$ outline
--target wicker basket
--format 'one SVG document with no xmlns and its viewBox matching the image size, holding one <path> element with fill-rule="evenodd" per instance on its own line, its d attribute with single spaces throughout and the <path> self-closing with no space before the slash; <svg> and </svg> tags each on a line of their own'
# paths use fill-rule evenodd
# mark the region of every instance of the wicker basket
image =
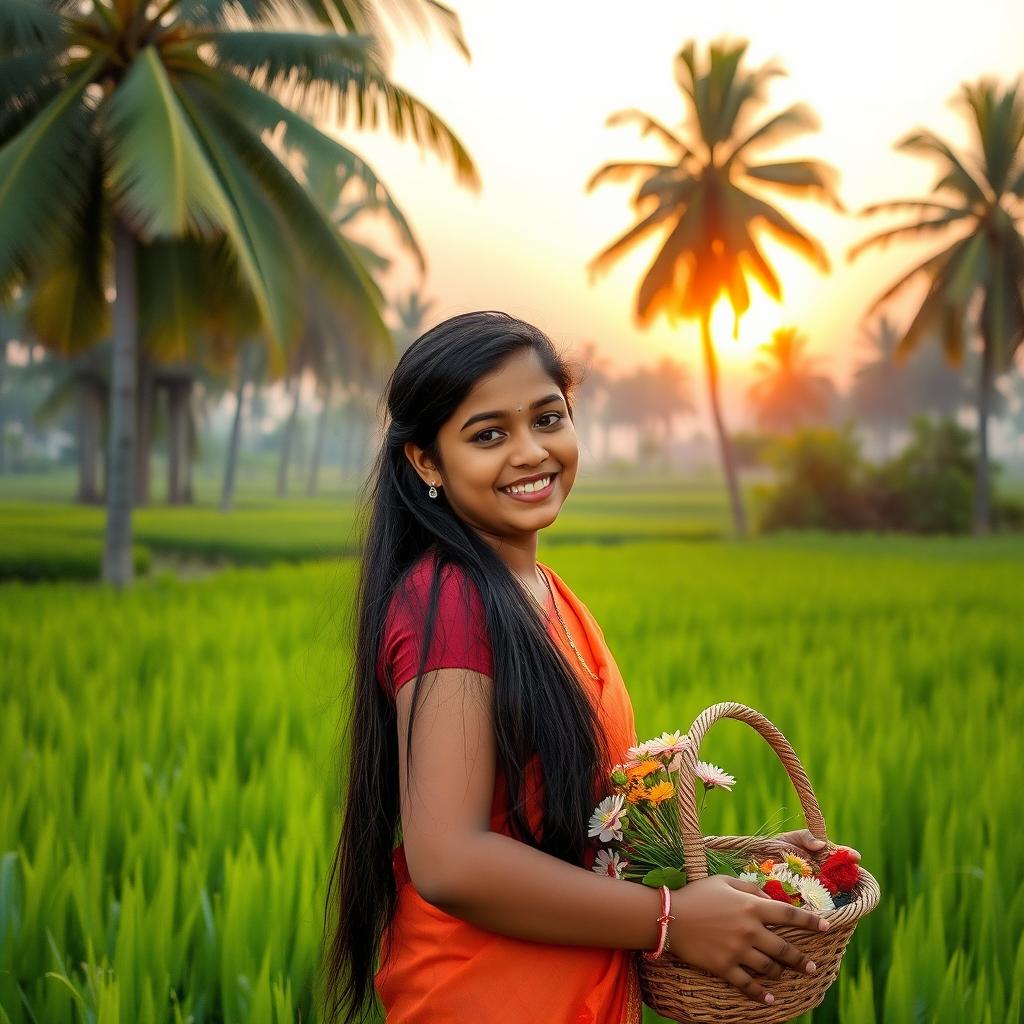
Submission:
<svg viewBox="0 0 1024 1024">
<path fill-rule="evenodd" d="M 819 1005 L 837 976 L 841 959 L 858 921 L 878 904 L 880 890 L 874 877 L 861 866 L 859 881 L 851 894 L 853 901 L 827 914 L 831 927 L 826 933 L 788 926 L 767 926 L 809 956 L 818 967 L 812 976 L 785 967 L 777 980 L 754 973 L 756 980 L 775 996 L 772 1004 L 759 1003 L 716 975 L 678 961 L 670 952 L 655 961 L 645 960 L 639 950 L 636 955 L 643 1000 L 661 1016 L 685 1024 L 737 1024 L 749 1022 L 784 1022 Z M 798 794 L 806 823 L 813 836 L 827 842 L 820 854 L 812 854 L 773 838 L 755 842 L 750 851 L 758 860 L 790 851 L 820 864 L 837 848 L 827 838 L 824 820 L 806 773 L 787 739 L 769 720 L 756 711 L 740 703 L 726 702 L 710 706 L 697 717 L 689 733 L 690 745 L 683 755 L 683 777 L 693 777 L 701 744 L 709 727 L 721 718 L 733 718 L 747 723 L 759 732 L 779 756 Z M 697 814 L 694 786 L 683 785 L 679 797 L 686 874 L 690 883 L 708 876 L 706 849 L 735 850 L 750 841 L 750 837 L 701 836 Z"/>
</svg>

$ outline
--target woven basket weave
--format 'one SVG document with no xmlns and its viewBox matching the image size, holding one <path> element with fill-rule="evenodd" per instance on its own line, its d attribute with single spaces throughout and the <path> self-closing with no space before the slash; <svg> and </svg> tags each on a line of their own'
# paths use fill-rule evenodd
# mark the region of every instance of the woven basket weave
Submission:
<svg viewBox="0 0 1024 1024">
<path fill-rule="evenodd" d="M 817 971 L 811 976 L 785 966 L 778 980 L 752 974 L 775 998 L 772 1004 L 759 1003 L 716 975 L 677 960 L 670 951 L 655 961 L 646 961 L 638 950 L 636 956 L 643 1000 L 661 1016 L 685 1024 L 746 1024 L 750 1022 L 784 1022 L 819 1005 L 837 976 L 842 956 L 859 920 L 877 906 L 880 894 L 875 878 L 861 866 L 851 902 L 827 914 L 831 929 L 824 933 L 791 926 L 766 925 L 771 930 L 790 942 L 816 963 Z M 682 778 L 694 777 L 700 746 L 709 727 L 721 718 L 733 718 L 748 723 L 768 742 L 783 764 L 797 792 L 808 830 L 827 844 L 818 855 L 771 838 L 752 843 L 751 856 L 761 860 L 791 851 L 820 865 L 837 847 L 827 839 L 823 816 L 803 766 L 786 738 L 767 718 L 747 706 L 728 701 L 707 708 L 695 720 L 689 732 L 690 745 L 683 753 Z M 693 784 L 680 786 L 679 802 L 686 874 L 690 883 L 708 877 L 706 850 L 735 850 L 752 840 L 749 836 L 701 836 Z"/>
</svg>

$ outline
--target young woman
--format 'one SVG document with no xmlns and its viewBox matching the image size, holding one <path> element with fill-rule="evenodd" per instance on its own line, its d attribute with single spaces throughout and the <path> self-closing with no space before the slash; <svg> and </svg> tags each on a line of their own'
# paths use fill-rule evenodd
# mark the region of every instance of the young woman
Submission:
<svg viewBox="0 0 1024 1024">
<path fill-rule="evenodd" d="M 324 961 L 328 1020 L 362 1021 L 379 995 L 388 1024 L 468 1024 L 479 1021 L 532 1024 L 639 1024 L 642 1004 L 632 951 L 658 947 L 662 891 L 595 873 L 588 825 L 608 771 L 637 743 L 631 700 L 598 623 L 555 571 L 536 560 L 538 532 L 553 523 L 576 478 L 579 454 L 572 416 L 573 371 L 541 330 L 501 312 L 475 312 L 454 317 L 429 330 L 403 354 L 385 389 L 389 424 L 372 475 L 356 604 L 357 625 L 345 815 L 328 886 L 328 905 L 336 883 L 331 942 Z M 804 957 L 765 925 L 821 926 L 818 916 L 772 900 L 749 882 L 713 876 L 672 892 L 667 954 L 714 972 L 759 1001 L 766 992 L 752 975 L 776 978 L 784 968 L 813 970 Z M 812 850 L 809 831 L 786 836 Z"/>
</svg>

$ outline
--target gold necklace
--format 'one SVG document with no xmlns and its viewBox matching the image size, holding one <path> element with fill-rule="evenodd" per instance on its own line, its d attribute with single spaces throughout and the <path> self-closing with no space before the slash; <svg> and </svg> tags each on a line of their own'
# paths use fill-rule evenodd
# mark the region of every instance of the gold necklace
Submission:
<svg viewBox="0 0 1024 1024">
<path fill-rule="evenodd" d="M 582 666 L 593 680 L 597 681 L 601 678 L 589 668 L 576 646 L 565 622 L 558 608 L 550 582 L 545 572 L 536 566 L 534 571 L 539 571 L 545 583 L 551 598 L 552 604 L 570 646 Z M 528 592 L 547 617 L 547 611 L 531 590 L 520 577 L 516 574 Z"/>
</svg>

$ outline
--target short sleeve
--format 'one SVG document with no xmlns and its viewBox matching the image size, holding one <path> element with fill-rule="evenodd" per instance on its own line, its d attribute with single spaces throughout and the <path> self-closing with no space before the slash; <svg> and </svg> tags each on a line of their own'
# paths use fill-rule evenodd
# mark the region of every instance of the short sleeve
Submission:
<svg viewBox="0 0 1024 1024">
<path fill-rule="evenodd" d="M 459 566 L 447 565 L 442 571 L 434 629 L 424 671 L 443 668 L 467 668 L 493 677 L 493 661 L 482 600 L 476 587 Z M 396 588 L 388 609 L 377 667 L 378 682 L 391 694 L 388 673 L 394 684 L 394 693 L 415 677 L 423 644 L 433 563 L 426 559 L 411 570 L 404 587 Z"/>
</svg>

